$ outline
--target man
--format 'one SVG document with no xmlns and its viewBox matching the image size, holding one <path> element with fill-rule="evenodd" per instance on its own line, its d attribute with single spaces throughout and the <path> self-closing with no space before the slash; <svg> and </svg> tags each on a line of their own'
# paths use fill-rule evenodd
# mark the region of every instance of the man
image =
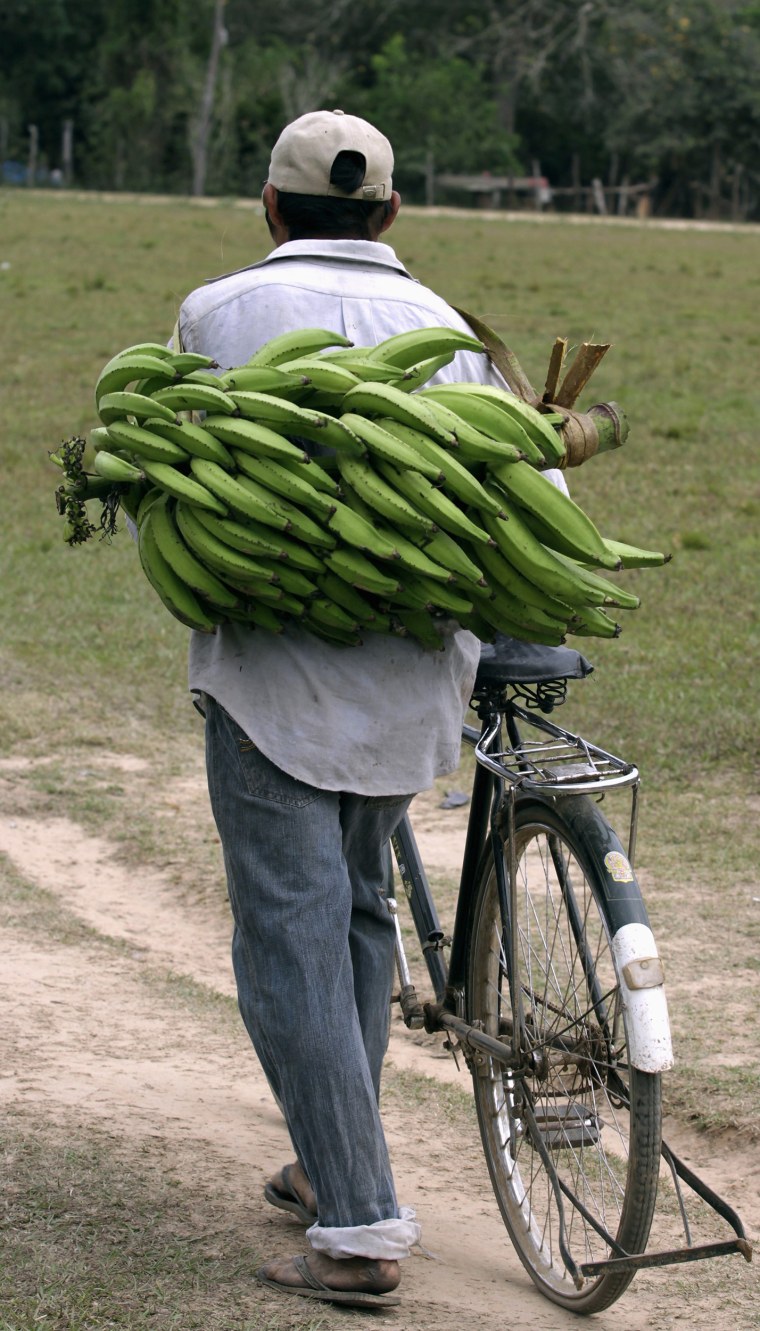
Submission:
<svg viewBox="0 0 760 1331">
<path fill-rule="evenodd" d="M 267 1184 L 266 1199 L 308 1222 L 309 1256 L 270 1262 L 257 1275 L 268 1285 L 286 1292 L 365 1306 L 400 1301 L 389 1293 L 399 1284 L 399 1264 L 420 1237 L 413 1211 L 398 1206 L 378 1109 L 381 1066 L 387 1042 L 395 933 L 385 897 L 387 843 L 415 794 L 458 765 L 461 724 L 474 679 L 480 644 L 448 620 L 442 628 L 443 651 L 430 652 L 407 640 L 371 634 L 360 648 L 331 645 L 294 626 L 280 636 L 229 624 L 212 636 L 192 634 L 189 685 L 205 699 L 209 791 L 224 852 L 234 922 L 233 957 L 241 1013 L 290 1131 L 298 1160 Z M 275 248 L 264 261 L 196 289 L 183 303 L 178 323 L 184 348 L 213 355 L 224 366 L 241 365 L 271 336 L 302 327 L 328 328 L 365 347 L 406 329 L 443 324 L 471 331 L 445 302 L 411 278 L 383 239 L 398 213 L 400 198 L 392 186 L 392 148 L 368 122 L 334 111 L 305 114 L 284 130 L 273 150 L 263 201 Z M 437 377 L 503 383 L 483 355 L 463 353 Z"/>
</svg>

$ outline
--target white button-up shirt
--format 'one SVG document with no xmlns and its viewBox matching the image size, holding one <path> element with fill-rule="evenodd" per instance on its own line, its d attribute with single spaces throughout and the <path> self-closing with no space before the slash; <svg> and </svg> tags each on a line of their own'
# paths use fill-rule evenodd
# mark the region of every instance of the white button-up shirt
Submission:
<svg viewBox="0 0 760 1331">
<path fill-rule="evenodd" d="M 360 647 L 342 647 L 322 640 L 294 624 L 281 635 L 236 624 L 220 627 L 214 635 L 191 634 L 189 688 L 214 696 L 267 757 L 292 776 L 319 788 L 371 795 L 411 794 L 430 787 L 436 777 L 458 766 L 462 719 L 471 695 L 479 653 L 478 639 L 446 620 L 441 651 L 424 650 L 411 640 L 368 633 Z M 260 263 L 215 280 L 192 292 L 181 307 L 179 325 L 184 349 L 212 355 L 223 367 L 242 366 L 263 343 L 281 332 L 315 326 L 345 335 L 357 346 L 374 345 L 393 334 L 422 326 L 445 325 L 472 331 L 440 297 L 411 278 L 388 245 L 371 241 L 306 240 L 284 243 Z M 436 379 L 504 383 L 484 355 L 461 353 Z"/>
</svg>

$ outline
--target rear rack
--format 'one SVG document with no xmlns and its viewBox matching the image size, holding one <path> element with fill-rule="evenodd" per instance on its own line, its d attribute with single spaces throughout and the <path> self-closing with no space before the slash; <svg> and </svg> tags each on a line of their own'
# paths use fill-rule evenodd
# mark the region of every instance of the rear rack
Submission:
<svg viewBox="0 0 760 1331">
<path fill-rule="evenodd" d="M 497 776 L 522 789 L 546 794 L 593 793 L 602 790 L 638 785 L 639 773 L 635 766 L 518 705 L 512 700 L 509 712 L 533 731 L 541 732 L 541 737 L 529 736 L 515 746 L 493 751 L 490 747 L 498 737 L 501 726 L 501 716 L 497 717 L 475 744 L 476 760 Z"/>
</svg>

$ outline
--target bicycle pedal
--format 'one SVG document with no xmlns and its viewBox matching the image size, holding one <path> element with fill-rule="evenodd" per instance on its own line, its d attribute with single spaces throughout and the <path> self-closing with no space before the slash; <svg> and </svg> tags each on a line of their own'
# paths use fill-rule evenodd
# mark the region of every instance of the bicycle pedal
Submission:
<svg viewBox="0 0 760 1331">
<path fill-rule="evenodd" d="M 596 1145 L 600 1140 L 601 1126 L 597 1115 L 588 1107 L 577 1102 L 572 1102 L 566 1105 L 538 1105 L 534 1107 L 534 1117 L 543 1142 L 547 1147 L 582 1147 Z"/>
</svg>

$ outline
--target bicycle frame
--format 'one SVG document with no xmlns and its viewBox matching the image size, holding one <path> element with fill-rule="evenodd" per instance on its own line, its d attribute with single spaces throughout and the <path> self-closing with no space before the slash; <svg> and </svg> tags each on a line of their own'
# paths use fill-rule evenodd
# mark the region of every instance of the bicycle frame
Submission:
<svg viewBox="0 0 760 1331">
<path fill-rule="evenodd" d="M 557 797 L 628 786 L 632 794 L 628 849 L 629 864 L 634 862 L 640 774 L 635 767 L 523 708 L 494 687 L 482 695 L 477 706 L 482 729 L 464 725 L 463 740 L 475 749 L 476 763 L 453 932 L 450 940 L 444 936 L 409 818 L 404 819 L 392 837 L 393 848 L 436 1000 L 421 1004 L 412 985 L 402 943 L 395 900 L 388 902 L 396 921 L 397 953 L 401 983 L 400 1003 L 406 1025 L 441 1032 L 457 1042 L 469 1064 L 485 1056 L 497 1061 L 517 1077 L 531 1074 L 520 1052 L 519 987 L 511 983 L 512 1036 L 509 1044 L 473 1027 L 465 1019 L 466 967 L 478 873 L 490 837 L 493 843 L 497 885 L 504 920 L 516 919 L 515 897 L 516 870 L 514 825 L 516 802 L 527 794 Z M 564 1220 L 560 1219 L 560 1252 L 576 1285 L 605 1271 L 680 1263 L 737 1252 L 750 1262 L 752 1251 L 738 1214 L 676 1157 L 663 1141 L 662 1154 L 671 1171 L 687 1242 L 685 1247 L 664 1251 L 629 1254 L 586 1212 L 582 1202 L 560 1182 L 547 1155 L 544 1163 L 553 1181 L 560 1218 L 563 1214 L 562 1193 L 598 1229 L 614 1255 L 606 1260 L 576 1264 L 566 1245 Z M 730 1225 L 737 1238 L 709 1244 L 693 1245 L 679 1179 Z M 506 962 L 509 979 L 518 973 L 516 931 L 511 929 Z M 508 862 L 505 870 L 499 819 L 506 809 Z M 518 723 L 529 726 L 538 737 L 523 742 Z M 447 967 L 442 953 L 445 946 L 450 948 Z M 592 1005 L 602 1000 L 591 989 Z M 541 1151 L 540 1131 L 535 1130 L 535 1141 Z M 666 1053 L 662 1069 L 672 1065 Z M 505 728 L 510 744 L 502 746 Z"/>
</svg>

